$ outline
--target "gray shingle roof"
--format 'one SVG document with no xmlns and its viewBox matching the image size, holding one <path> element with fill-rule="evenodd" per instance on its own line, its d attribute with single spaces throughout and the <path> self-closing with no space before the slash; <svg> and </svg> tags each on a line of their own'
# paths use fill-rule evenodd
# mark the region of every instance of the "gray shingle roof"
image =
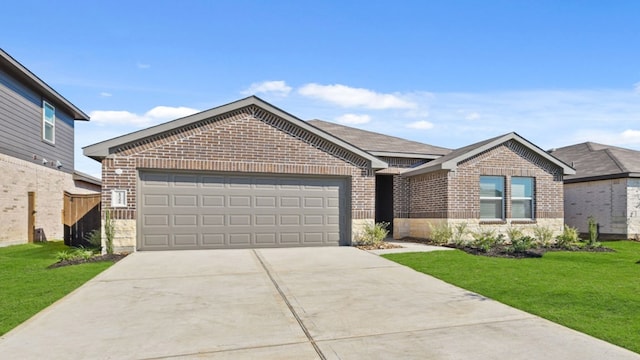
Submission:
<svg viewBox="0 0 640 360">
<path fill-rule="evenodd" d="M 415 156 L 422 158 L 437 158 L 452 151 L 446 148 L 435 146 L 369 131 L 359 129 L 317 119 L 306 121 L 310 124 L 330 134 L 343 140 L 376 156 L 393 156 L 392 153 L 403 154 L 408 156 L 412 154 L 421 156 Z"/>
<path fill-rule="evenodd" d="M 640 151 L 590 142 L 587 142 L 550 150 L 550 153 L 554 156 L 573 166 L 576 170 L 576 174 L 565 176 L 565 182 L 576 182 L 609 178 L 634 177 L 640 177 Z"/>
<path fill-rule="evenodd" d="M 573 174 L 574 170 L 569 166 L 522 137 L 514 132 L 502 135 L 481 141 L 455 150 L 444 156 L 414 168 L 406 170 L 403 174 L 406 176 L 413 176 L 439 170 L 452 170 L 456 168 L 459 163 L 480 153 L 511 140 L 517 141 L 542 157 L 559 167 L 563 169 L 564 174 Z"/>
</svg>

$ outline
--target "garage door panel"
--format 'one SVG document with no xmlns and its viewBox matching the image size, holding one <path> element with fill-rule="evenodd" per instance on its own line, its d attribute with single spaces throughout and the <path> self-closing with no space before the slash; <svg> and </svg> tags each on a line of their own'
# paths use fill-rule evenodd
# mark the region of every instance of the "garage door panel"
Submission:
<svg viewBox="0 0 640 360">
<path fill-rule="evenodd" d="M 217 207 L 224 208 L 225 206 L 225 196 L 221 195 L 203 195 L 202 198 L 202 206 L 205 207 Z"/>
<path fill-rule="evenodd" d="M 216 215 L 218 214 L 213 214 L 211 215 L 203 215 L 202 218 L 202 225 L 205 226 L 221 226 L 225 225 L 225 218 L 224 214 Z"/>
<path fill-rule="evenodd" d="M 179 206 L 194 207 L 198 205 L 198 203 L 197 199 L 198 199 L 197 195 L 174 195 L 173 198 L 173 206 Z"/>
<path fill-rule="evenodd" d="M 250 245 L 251 243 L 251 234 L 249 233 L 240 233 L 236 234 L 229 234 L 229 244 L 232 245 Z"/>
<path fill-rule="evenodd" d="M 141 171 L 139 186 L 139 215 L 140 219 L 139 250 L 214 248 L 232 248 L 339 245 L 341 241 L 347 243 L 345 226 L 348 222 L 341 220 L 341 213 L 348 215 L 347 183 L 345 178 L 314 178 L 283 176 L 246 176 L 204 173 L 180 173 L 160 174 L 150 171 Z"/>
</svg>

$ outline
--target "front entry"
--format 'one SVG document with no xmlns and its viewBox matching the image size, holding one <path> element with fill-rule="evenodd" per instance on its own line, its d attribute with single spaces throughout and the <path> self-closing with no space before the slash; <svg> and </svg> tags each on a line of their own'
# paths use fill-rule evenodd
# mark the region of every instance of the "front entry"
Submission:
<svg viewBox="0 0 640 360">
<path fill-rule="evenodd" d="M 393 234 L 393 224 L 394 212 L 393 206 L 394 202 L 393 191 L 393 175 L 376 175 L 376 198 L 375 221 L 376 223 L 381 222 L 389 222 L 387 229 L 390 235 Z"/>
</svg>

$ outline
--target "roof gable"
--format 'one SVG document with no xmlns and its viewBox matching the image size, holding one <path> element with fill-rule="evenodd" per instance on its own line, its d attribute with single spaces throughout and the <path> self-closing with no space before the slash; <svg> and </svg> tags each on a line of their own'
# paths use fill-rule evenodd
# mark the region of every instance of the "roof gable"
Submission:
<svg viewBox="0 0 640 360">
<path fill-rule="evenodd" d="M 516 132 L 511 132 L 457 149 L 442 157 L 417 167 L 404 171 L 402 175 L 409 176 L 413 176 L 440 170 L 455 170 L 459 163 L 476 155 L 512 140 L 519 143 L 546 160 L 562 169 L 564 174 L 574 174 L 575 170 L 560 160 L 520 136 Z"/>
<path fill-rule="evenodd" d="M 321 120 L 314 119 L 306 122 L 347 142 L 356 146 L 376 156 L 403 157 L 434 159 L 447 154 L 451 152 L 451 149 L 426 144 L 401 138 L 364 130 L 338 124 Z"/>
<path fill-rule="evenodd" d="M 574 182 L 608 178 L 633 177 L 640 177 L 640 151 L 608 145 L 590 142 L 586 142 L 550 150 L 551 154 L 568 163 L 573 164 L 577 173 L 565 177 L 565 181 Z"/>
<path fill-rule="evenodd" d="M 74 120 L 78 120 L 89 121 L 89 116 L 61 95 L 42 80 L 21 64 L 2 49 L 0 47 L 0 68 L 6 69 L 10 74 L 24 84 L 33 89 L 37 90 L 38 93 L 43 95 L 57 106 L 62 108 L 73 117 Z"/>
<path fill-rule="evenodd" d="M 143 142 L 147 139 L 165 134 L 180 129 L 191 126 L 202 121 L 251 106 L 255 106 L 281 119 L 334 145 L 368 161 L 374 169 L 386 168 L 387 164 L 374 156 L 332 135 L 313 127 L 304 121 L 272 105 L 255 96 L 251 96 L 246 98 L 224 105 L 189 116 L 171 121 L 138 131 L 88 146 L 83 148 L 83 154 L 96 160 L 100 161 L 121 148 L 131 144 Z"/>
</svg>

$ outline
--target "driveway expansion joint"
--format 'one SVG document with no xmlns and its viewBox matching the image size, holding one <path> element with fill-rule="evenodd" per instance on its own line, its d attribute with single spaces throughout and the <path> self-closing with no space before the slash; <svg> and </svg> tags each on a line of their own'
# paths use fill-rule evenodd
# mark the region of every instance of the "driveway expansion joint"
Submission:
<svg viewBox="0 0 640 360">
<path fill-rule="evenodd" d="M 322 352 L 316 343 L 316 342 L 293 307 L 284 293 L 275 279 L 272 275 L 259 253 L 254 249 L 252 249 L 253 254 L 254 254 L 260 263 L 269 278 L 273 284 L 283 300 L 294 317 L 311 344 L 318 355 L 322 360 L 326 360 L 326 356 Z"/>
</svg>

